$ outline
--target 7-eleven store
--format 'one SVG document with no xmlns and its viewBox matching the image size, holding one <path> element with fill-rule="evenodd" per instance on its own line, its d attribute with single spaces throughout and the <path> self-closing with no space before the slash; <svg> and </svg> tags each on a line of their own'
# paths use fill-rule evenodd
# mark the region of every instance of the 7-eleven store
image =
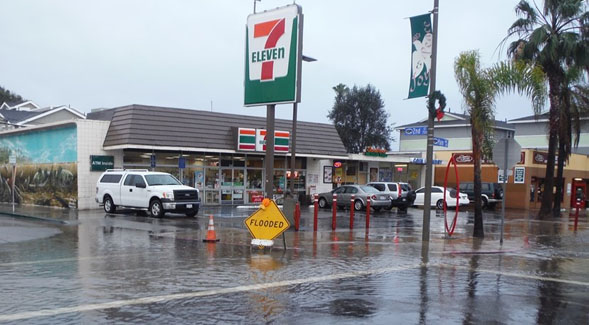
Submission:
<svg viewBox="0 0 589 325">
<path fill-rule="evenodd" d="M 293 121 L 277 119 L 275 123 L 275 154 L 273 175 L 265 175 L 265 118 L 244 115 L 228 114 L 204 111 L 139 105 L 131 105 L 88 114 L 88 119 L 111 121 L 104 131 L 101 151 L 114 157 L 115 168 L 135 169 L 139 168 L 167 172 L 175 176 L 185 184 L 199 189 L 202 205 L 225 205 L 255 204 L 263 200 L 265 180 L 271 176 L 276 200 L 282 198 L 293 181 L 297 197 L 302 201 L 308 200 L 311 194 L 331 190 L 334 184 L 331 172 L 334 161 L 349 160 L 348 155 L 333 125 L 298 121 L 297 126 L 297 149 L 294 175 L 290 175 L 290 133 Z M 95 184 L 101 172 L 92 172 L 89 184 Z"/>
</svg>

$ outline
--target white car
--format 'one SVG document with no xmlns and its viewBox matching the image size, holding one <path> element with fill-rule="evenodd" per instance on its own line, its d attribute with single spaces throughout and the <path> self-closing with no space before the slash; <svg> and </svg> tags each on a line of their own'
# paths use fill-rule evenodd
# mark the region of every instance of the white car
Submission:
<svg viewBox="0 0 589 325">
<path fill-rule="evenodd" d="M 432 186 L 431 199 L 431 206 L 434 206 L 438 209 L 443 209 L 444 188 L 440 186 Z M 452 188 L 446 188 L 446 203 L 447 207 L 456 207 L 457 200 L 456 195 L 456 190 Z M 416 190 L 416 196 L 415 200 L 413 204 L 417 206 L 423 206 L 424 202 L 425 188 L 423 187 Z M 468 205 L 470 202 L 467 194 L 463 193 L 459 193 L 459 206 Z"/>
</svg>

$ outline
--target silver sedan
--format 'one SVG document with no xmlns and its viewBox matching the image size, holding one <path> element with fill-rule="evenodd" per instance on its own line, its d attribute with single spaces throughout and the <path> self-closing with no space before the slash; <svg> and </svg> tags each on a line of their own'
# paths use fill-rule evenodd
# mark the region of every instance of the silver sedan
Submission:
<svg viewBox="0 0 589 325">
<path fill-rule="evenodd" d="M 321 193 L 319 195 L 319 207 L 324 208 L 332 207 L 333 198 L 334 194 L 337 194 L 337 207 L 339 208 L 350 207 L 352 195 L 355 195 L 354 204 L 354 209 L 357 211 L 364 210 L 368 199 L 370 199 L 370 206 L 376 211 L 389 206 L 391 201 L 390 196 L 382 193 L 370 186 L 364 185 L 343 185 L 329 192 Z"/>
</svg>

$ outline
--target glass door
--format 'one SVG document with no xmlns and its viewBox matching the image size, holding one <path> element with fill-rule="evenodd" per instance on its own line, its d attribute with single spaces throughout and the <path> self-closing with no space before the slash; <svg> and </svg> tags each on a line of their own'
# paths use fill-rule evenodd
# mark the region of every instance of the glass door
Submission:
<svg viewBox="0 0 589 325">
<path fill-rule="evenodd" d="M 245 184 L 244 179 L 245 181 L 244 169 L 239 169 L 237 168 L 233 170 L 233 204 L 243 204 L 244 202 L 244 196 Z"/>
<path fill-rule="evenodd" d="M 205 204 L 220 204 L 220 197 L 219 193 L 220 189 L 219 174 L 219 168 L 206 168 L 205 171 Z"/>
<path fill-rule="evenodd" d="M 233 192 L 233 169 L 229 168 L 221 168 L 221 204 L 232 204 Z"/>
</svg>

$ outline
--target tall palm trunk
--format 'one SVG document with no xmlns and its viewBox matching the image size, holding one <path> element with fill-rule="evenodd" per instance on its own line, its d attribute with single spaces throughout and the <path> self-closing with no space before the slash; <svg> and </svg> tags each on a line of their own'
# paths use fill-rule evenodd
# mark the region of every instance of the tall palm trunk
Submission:
<svg viewBox="0 0 589 325">
<path fill-rule="evenodd" d="M 570 110 L 570 103 L 569 96 L 562 95 L 561 100 L 561 105 L 559 117 L 559 153 L 557 165 L 556 191 L 554 200 L 553 215 L 555 217 L 560 217 L 561 204 L 563 197 L 564 179 L 563 181 L 564 164 L 571 152 L 571 143 L 570 141 L 572 133 L 572 124 Z M 563 93 L 564 95 L 564 88 Z"/>
<path fill-rule="evenodd" d="M 561 135 L 559 138 L 559 150 L 557 171 L 556 184 L 556 190 L 554 198 L 553 217 L 560 217 L 561 204 L 563 193 L 563 175 L 564 163 L 566 159 L 566 145 L 565 141 Z"/>
<path fill-rule="evenodd" d="M 561 79 L 555 75 L 558 74 L 553 72 L 548 74 L 549 84 L 550 91 L 549 89 L 550 108 L 549 115 L 549 134 L 547 162 L 544 183 L 544 187 L 541 200 L 541 207 L 539 213 L 539 218 L 542 219 L 551 215 L 552 210 L 554 179 L 555 155 L 557 144 L 559 125 L 558 113 L 560 101 L 559 98 L 560 91 Z"/>
<path fill-rule="evenodd" d="M 471 114 L 471 130 L 472 144 L 474 163 L 474 194 L 475 202 L 474 209 L 475 213 L 474 218 L 474 224 L 473 237 L 484 238 L 484 233 L 482 209 L 482 204 L 481 171 L 481 145 L 483 142 L 482 132 L 476 128 Z"/>
</svg>

